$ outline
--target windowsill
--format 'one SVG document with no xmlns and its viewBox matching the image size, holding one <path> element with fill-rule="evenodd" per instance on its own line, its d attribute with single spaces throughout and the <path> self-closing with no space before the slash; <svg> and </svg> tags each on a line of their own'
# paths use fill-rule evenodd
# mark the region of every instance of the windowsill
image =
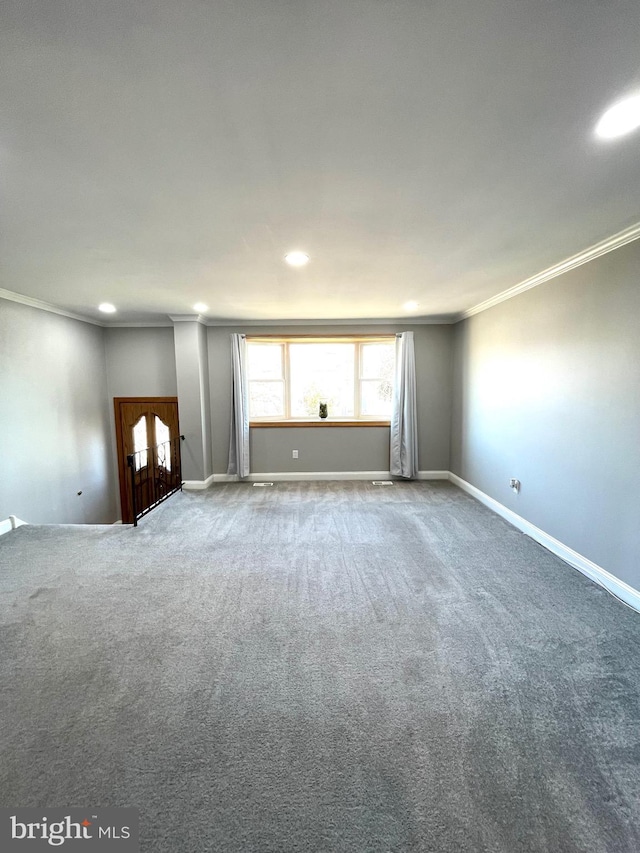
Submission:
<svg viewBox="0 0 640 853">
<path fill-rule="evenodd" d="M 336 419 L 326 418 L 328 419 L 308 420 L 293 420 L 295 419 L 272 421 L 250 421 L 250 428 L 303 428 L 308 427 L 312 428 L 323 427 L 389 427 L 391 422 L 387 420 L 363 420 Z"/>
</svg>

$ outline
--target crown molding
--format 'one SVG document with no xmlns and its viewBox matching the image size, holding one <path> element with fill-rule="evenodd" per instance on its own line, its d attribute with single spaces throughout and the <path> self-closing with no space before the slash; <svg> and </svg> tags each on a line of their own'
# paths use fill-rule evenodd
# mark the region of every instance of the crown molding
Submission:
<svg viewBox="0 0 640 853">
<path fill-rule="evenodd" d="M 546 269 L 539 273 L 457 315 L 453 322 L 458 322 L 495 306 L 541 284 L 619 248 L 640 238 L 640 222 L 604 240 L 599 242 L 555 265 Z"/>
<path fill-rule="evenodd" d="M 0 288 L 0 298 L 18 303 L 41 310 L 56 314 L 72 319 L 106 328 L 107 324 L 101 322 L 95 319 L 68 311 L 46 302 L 14 292 Z"/>
<path fill-rule="evenodd" d="M 206 319 L 203 315 L 199 314 L 181 314 L 179 315 L 168 315 L 170 320 L 174 323 L 187 322 L 197 322 L 203 325 L 207 325 Z"/>
<path fill-rule="evenodd" d="M 444 315 L 392 317 L 388 318 L 316 319 L 243 319 L 239 318 L 231 319 L 224 319 L 218 318 L 206 320 L 206 325 L 212 327 L 242 327 L 307 326 L 361 326 L 384 325 L 402 326 L 411 325 L 448 325 L 458 321 L 459 317 L 453 313 Z"/>
<path fill-rule="evenodd" d="M 173 328 L 173 324 L 168 318 L 167 320 L 147 321 L 129 321 L 115 322 L 107 324 L 105 327 L 109 329 L 114 328 Z"/>
<path fill-rule="evenodd" d="M 413 317 L 409 316 L 389 318 L 277 319 L 238 319 L 208 318 L 200 314 L 190 314 L 168 315 L 166 320 L 145 321 L 125 321 L 105 322 L 65 310 L 54 305 L 22 294 L 0 288 L 0 297 L 15 302 L 104 328 L 172 328 L 176 323 L 187 322 L 197 322 L 205 326 L 216 327 L 240 327 L 309 326 L 366 326 L 389 325 L 399 326 L 410 325 L 447 325 L 453 323 L 462 318 L 449 314 Z"/>
</svg>

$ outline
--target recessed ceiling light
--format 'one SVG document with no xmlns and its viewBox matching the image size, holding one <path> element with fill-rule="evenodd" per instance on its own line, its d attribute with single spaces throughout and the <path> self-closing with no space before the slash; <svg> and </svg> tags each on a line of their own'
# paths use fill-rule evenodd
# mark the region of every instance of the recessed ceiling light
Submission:
<svg viewBox="0 0 640 853">
<path fill-rule="evenodd" d="M 411 300 L 404 303 L 403 308 L 408 311 L 412 311 L 418 308 L 418 303 L 415 301 Z"/>
<path fill-rule="evenodd" d="M 208 306 L 203 303 L 199 302 L 193 305 L 193 310 L 197 311 L 199 313 L 203 313 L 207 311 L 208 311 Z"/>
<path fill-rule="evenodd" d="M 595 133 L 602 138 L 614 138 L 632 131 L 640 126 L 640 94 L 622 100 L 615 104 L 604 113 L 595 128 Z"/>
<path fill-rule="evenodd" d="M 309 260 L 309 255 L 301 251 L 293 251 L 285 254 L 285 260 L 288 264 L 292 266 L 297 267 L 303 266 L 307 264 Z"/>
<path fill-rule="evenodd" d="M 109 303 L 101 303 L 98 307 L 101 312 L 106 313 L 116 313 L 116 308 L 113 304 Z"/>
</svg>

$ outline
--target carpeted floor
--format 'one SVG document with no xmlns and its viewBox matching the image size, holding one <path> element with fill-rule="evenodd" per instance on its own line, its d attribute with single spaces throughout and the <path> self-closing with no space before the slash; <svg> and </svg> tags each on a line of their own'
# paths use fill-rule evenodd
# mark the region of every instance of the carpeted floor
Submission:
<svg viewBox="0 0 640 853">
<path fill-rule="evenodd" d="M 640 848 L 640 617 L 449 483 L 406 483 L 382 488 L 359 482 L 280 483 L 270 490 L 236 483 L 176 496 L 141 522 L 138 528 L 26 526 L 0 538 L 0 806 L 134 806 L 140 808 L 142 850 L 172 853 L 403 853 L 407 851 L 451 853 L 636 853 Z"/>
</svg>

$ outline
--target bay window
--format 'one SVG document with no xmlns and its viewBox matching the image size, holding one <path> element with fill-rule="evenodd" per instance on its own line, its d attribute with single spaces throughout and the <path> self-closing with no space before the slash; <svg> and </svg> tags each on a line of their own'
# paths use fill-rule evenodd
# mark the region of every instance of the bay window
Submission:
<svg viewBox="0 0 640 853">
<path fill-rule="evenodd" d="M 388 422 L 390 418 L 394 368 L 395 336 L 372 337 L 247 337 L 250 418 L 253 423 L 286 422 L 319 422 L 319 403 L 327 403 L 329 422 Z"/>
</svg>

